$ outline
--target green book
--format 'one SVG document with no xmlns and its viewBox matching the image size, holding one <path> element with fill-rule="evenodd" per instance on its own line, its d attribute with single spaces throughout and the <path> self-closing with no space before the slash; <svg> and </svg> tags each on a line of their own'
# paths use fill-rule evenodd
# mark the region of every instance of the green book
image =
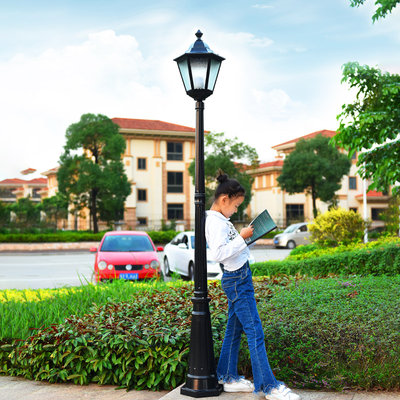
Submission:
<svg viewBox="0 0 400 400">
<path fill-rule="evenodd" d="M 248 246 L 269 232 L 273 230 L 277 227 L 275 223 L 272 219 L 267 210 L 262 211 L 248 226 L 252 225 L 254 228 L 253 235 L 245 240 L 245 241 Z"/>
</svg>

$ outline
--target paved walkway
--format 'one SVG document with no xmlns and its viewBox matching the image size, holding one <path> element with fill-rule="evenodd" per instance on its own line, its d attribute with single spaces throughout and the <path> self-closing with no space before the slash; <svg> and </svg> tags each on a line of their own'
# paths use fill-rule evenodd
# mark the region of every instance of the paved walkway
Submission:
<svg viewBox="0 0 400 400">
<path fill-rule="evenodd" d="M 27 252 L 60 251 L 89 251 L 93 247 L 97 247 L 99 244 L 99 242 L 74 242 L 70 243 L 58 242 L 52 243 L 0 243 L 0 252 Z M 273 239 L 259 239 L 255 244 L 263 246 L 273 244 Z"/>
<path fill-rule="evenodd" d="M 93 384 L 83 386 L 71 384 L 51 384 L 44 382 L 38 382 L 16 377 L 0 376 L 0 400 L 188 400 L 192 398 L 180 395 L 180 388 L 177 388 L 169 393 L 165 391 L 158 392 L 146 391 L 130 391 L 128 392 L 124 389 L 118 390 L 113 386 L 100 386 Z M 326 392 L 316 391 L 296 390 L 297 393 L 301 395 L 302 400 L 400 400 L 400 392 Z M 223 393 L 218 397 L 210 397 L 202 398 L 206 400 L 260 400 L 264 398 L 250 393 Z"/>
</svg>

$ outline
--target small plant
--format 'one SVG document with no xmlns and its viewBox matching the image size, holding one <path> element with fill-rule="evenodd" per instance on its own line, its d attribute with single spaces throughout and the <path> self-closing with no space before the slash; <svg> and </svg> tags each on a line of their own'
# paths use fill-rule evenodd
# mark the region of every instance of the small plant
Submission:
<svg viewBox="0 0 400 400">
<path fill-rule="evenodd" d="M 347 210 L 340 208 L 334 208 L 322 214 L 318 215 L 314 220 L 312 224 L 309 225 L 309 229 L 311 233 L 311 239 L 314 243 L 322 245 L 336 246 L 341 243 L 345 244 L 360 241 L 363 235 L 364 231 L 368 224 L 362 219 L 361 215 L 351 210 Z"/>
</svg>

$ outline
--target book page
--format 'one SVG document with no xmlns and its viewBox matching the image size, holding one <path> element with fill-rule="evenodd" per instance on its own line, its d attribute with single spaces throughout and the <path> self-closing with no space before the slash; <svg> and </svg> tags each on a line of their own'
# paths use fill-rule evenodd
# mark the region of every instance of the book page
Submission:
<svg viewBox="0 0 400 400">
<path fill-rule="evenodd" d="M 246 239 L 245 242 L 249 245 L 267 233 L 271 231 L 277 227 L 275 223 L 272 219 L 267 210 L 265 210 L 257 216 L 249 225 L 252 225 L 254 229 L 252 237 Z"/>
</svg>

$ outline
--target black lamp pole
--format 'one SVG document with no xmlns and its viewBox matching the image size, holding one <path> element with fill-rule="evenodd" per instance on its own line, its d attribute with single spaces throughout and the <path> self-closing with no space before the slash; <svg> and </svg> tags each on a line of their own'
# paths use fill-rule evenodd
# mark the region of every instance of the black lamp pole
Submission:
<svg viewBox="0 0 400 400">
<path fill-rule="evenodd" d="M 201 39 L 202 34 L 199 30 L 196 34 L 198 39 L 185 54 L 175 59 L 178 65 L 187 94 L 196 100 L 196 133 L 195 144 L 196 148 L 195 161 L 195 247 L 194 290 L 192 319 L 191 324 L 191 335 L 189 361 L 189 369 L 186 382 L 181 389 L 181 394 L 197 398 L 201 397 L 218 396 L 222 391 L 222 386 L 218 382 L 215 363 L 209 306 L 210 299 L 208 295 L 207 280 L 207 269 L 205 227 L 205 191 L 204 168 L 204 104 L 203 100 L 212 94 L 223 58 L 213 53 Z"/>
</svg>

